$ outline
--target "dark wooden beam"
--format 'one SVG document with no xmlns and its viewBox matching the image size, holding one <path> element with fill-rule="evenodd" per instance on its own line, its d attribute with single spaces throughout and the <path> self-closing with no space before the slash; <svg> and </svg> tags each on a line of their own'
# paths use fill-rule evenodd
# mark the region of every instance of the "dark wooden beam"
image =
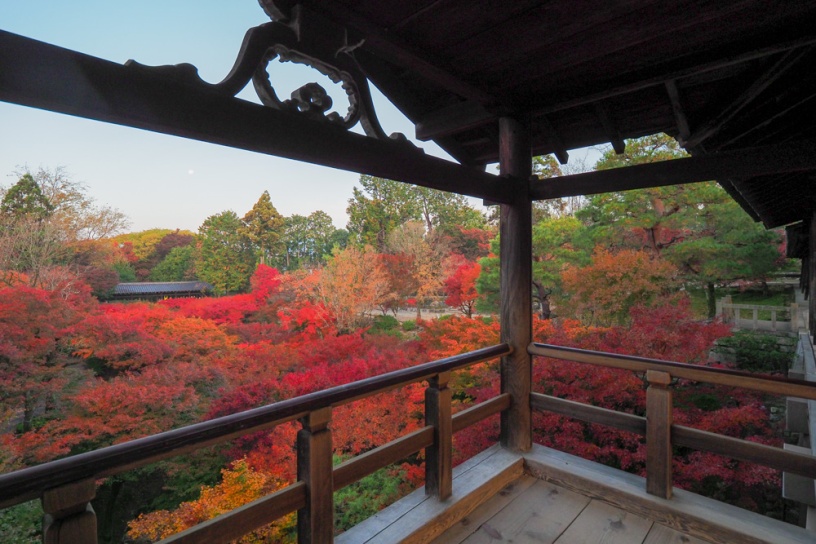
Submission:
<svg viewBox="0 0 816 544">
<path fill-rule="evenodd" d="M 547 133 L 554 145 L 552 146 L 556 149 L 553 152 L 561 165 L 567 164 L 569 159 L 569 155 L 566 148 L 557 131 L 546 116 L 542 116 L 537 120 L 540 125 Z"/>
<path fill-rule="evenodd" d="M 767 70 L 758 77 L 754 82 L 729 104 L 715 117 L 698 128 L 685 141 L 679 140 L 681 145 L 687 148 L 694 148 L 721 130 L 725 125 L 759 96 L 771 85 L 775 82 L 812 50 L 812 46 L 788 51 Z"/>
<path fill-rule="evenodd" d="M 530 182 L 530 195 L 533 200 L 567 197 L 698 182 L 720 179 L 735 179 L 789 172 L 816 170 L 816 141 L 806 140 L 776 145 L 665 161 L 535 181 Z"/>
<path fill-rule="evenodd" d="M 683 141 L 687 140 L 690 134 L 690 127 L 681 99 L 678 87 L 676 81 L 672 79 L 665 82 L 665 87 L 671 103 L 678 130 L 678 140 Z"/>
<path fill-rule="evenodd" d="M 602 101 L 599 101 L 594 104 L 596 114 L 601 123 L 608 138 L 614 150 L 618 154 L 623 154 L 625 150 L 625 143 L 620 134 L 608 110 Z"/>
<path fill-rule="evenodd" d="M 432 112 L 421 119 L 416 124 L 416 139 L 426 141 L 447 136 L 483 125 L 496 119 L 496 115 L 484 108 L 481 104 L 470 101 L 466 101 Z"/>
<path fill-rule="evenodd" d="M 215 93 L 204 87 L 172 80 L 150 72 L 114 63 L 6 32 L 0 30 L 0 100 L 21 105 L 233 147 L 402 181 L 500 202 L 511 202 L 510 187 L 497 176 L 427 155 L 407 142 L 376 139 L 349 132 L 327 122 L 311 120 L 299 114 L 281 111 Z"/>
</svg>

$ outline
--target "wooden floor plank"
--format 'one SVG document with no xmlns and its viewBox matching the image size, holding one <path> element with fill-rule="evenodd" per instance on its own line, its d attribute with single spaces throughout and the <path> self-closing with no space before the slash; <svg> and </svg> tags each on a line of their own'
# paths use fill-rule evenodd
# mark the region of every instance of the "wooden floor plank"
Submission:
<svg viewBox="0 0 816 544">
<path fill-rule="evenodd" d="M 715 544 L 814 544 L 814 534 L 802 528 L 763 516 L 674 487 L 672 500 L 663 499 L 646 493 L 644 478 L 545 447 L 534 445 L 531 451 L 525 454 L 525 469 L 532 475 L 574 491 L 606 502 L 685 533 Z"/>
<path fill-rule="evenodd" d="M 506 487 L 490 500 L 480 506 L 470 514 L 458 522 L 437 538 L 430 544 L 460 544 L 469 536 L 478 530 L 482 524 L 488 521 L 522 494 L 531 486 L 541 481 L 529 475 L 525 475 Z"/>
<path fill-rule="evenodd" d="M 388 507 L 380 511 L 351 529 L 348 533 L 344 533 L 336 536 L 334 541 L 338 544 L 358 544 L 362 542 L 367 542 L 376 535 L 396 522 L 423 502 L 436 499 L 427 496 L 422 492 L 415 491 Z M 463 463 L 456 468 L 456 478 L 461 477 L 469 471 L 477 467 L 483 462 L 502 451 L 499 446 L 492 446 L 474 456 Z"/>
<path fill-rule="evenodd" d="M 540 480 L 490 520 L 482 524 L 472 536 L 465 540 L 463 544 L 488 544 L 497 540 L 523 544 L 527 543 L 544 544 L 552 544 L 588 505 L 590 501 L 588 498 Z"/>
<path fill-rule="evenodd" d="M 523 476 L 523 459 L 517 454 L 498 447 L 487 449 L 488 454 L 477 464 L 468 466 L 463 465 L 454 470 L 454 484 L 453 495 L 445 501 L 440 501 L 433 497 L 426 497 L 423 487 L 395 503 L 402 514 L 386 527 L 380 527 L 383 518 L 367 520 L 335 538 L 336 544 L 393 544 L 397 543 L 414 544 L 426 544 L 495 495 L 509 484 Z M 406 510 L 399 503 L 404 501 L 415 505 Z M 418 502 L 414 499 L 418 496 L 423 499 Z"/>
<path fill-rule="evenodd" d="M 680 532 L 660 524 L 655 523 L 643 543 L 644 544 L 707 544 L 706 542 L 698 538 L 686 535 Z"/>
<path fill-rule="evenodd" d="M 558 544 L 642 544 L 652 525 L 652 521 L 598 500 L 592 500 L 561 536 L 554 543 Z"/>
</svg>

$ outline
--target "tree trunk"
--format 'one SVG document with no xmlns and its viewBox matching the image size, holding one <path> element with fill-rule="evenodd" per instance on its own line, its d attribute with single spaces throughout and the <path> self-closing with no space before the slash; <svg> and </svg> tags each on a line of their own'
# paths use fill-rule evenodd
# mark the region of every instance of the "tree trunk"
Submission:
<svg viewBox="0 0 816 544">
<path fill-rule="evenodd" d="M 23 424 L 22 429 L 24 433 L 32 430 L 32 427 L 34 412 L 36 405 L 37 398 L 29 391 L 24 394 L 24 403 Z"/>
<path fill-rule="evenodd" d="M 707 301 L 708 315 L 709 319 L 713 319 L 716 315 L 716 310 L 715 287 L 713 282 L 707 282 L 706 287 L 706 297 Z"/>
<path fill-rule="evenodd" d="M 545 288 L 540 282 L 533 280 L 532 284 L 535 288 L 535 292 L 534 297 L 539 301 L 540 307 L 540 315 L 543 320 L 547 320 L 551 318 L 551 311 L 549 298 L 552 292 L 551 290 Z"/>
</svg>

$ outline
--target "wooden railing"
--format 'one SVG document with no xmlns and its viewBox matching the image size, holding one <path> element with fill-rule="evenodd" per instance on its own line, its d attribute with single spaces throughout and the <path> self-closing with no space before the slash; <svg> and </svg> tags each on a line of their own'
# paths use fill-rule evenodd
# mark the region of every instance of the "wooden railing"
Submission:
<svg viewBox="0 0 816 544">
<path fill-rule="evenodd" d="M 816 457 L 683 426 L 672 424 L 672 379 L 677 378 L 749 389 L 770 394 L 816 400 L 816 383 L 771 376 L 764 376 L 737 371 L 571 348 L 533 343 L 527 350 L 532 355 L 622 369 L 645 373 L 647 383 L 646 418 L 538 393 L 531 393 L 532 409 L 553 412 L 587 422 L 600 424 L 646 436 L 646 486 L 649 493 L 665 498 L 671 498 L 672 482 L 671 466 L 673 446 L 681 446 L 755 463 L 812 478 L 816 477 Z"/>
<path fill-rule="evenodd" d="M 776 306 L 741 304 L 732 303 L 730 297 L 725 297 L 716 302 L 717 316 L 721 317 L 722 321 L 740 329 L 747 330 L 779 332 L 796 332 L 801 328 L 807 328 L 806 308 L 802 308 L 794 302 L 788 306 Z M 751 317 L 746 319 L 743 315 L 746 311 Z"/>
<path fill-rule="evenodd" d="M 42 541 L 51 544 L 87 544 L 96 542 L 96 518 L 90 503 L 95 495 L 97 479 L 112 475 L 292 421 L 299 420 L 302 426 L 297 436 L 297 482 L 274 493 L 166 539 L 167 543 L 229 542 L 282 516 L 297 510 L 299 543 L 331 542 L 333 533 L 333 492 L 422 449 L 426 449 L 426 492 L 444 499 L 450 496 L 452 487 L 451 434 L 510 407 L 510 395 L 503 394 L 451 416 L 451 392 L 447 386 L 452 371 L 511 353 L 506 343 L 396 371 L 287 400 L 278 403 L 47 463 L 0 476 L 0 509 L 40 497 L 46 514 Z M 332 445 L 330 425 L 332 408 L 426 379 L 430 383 L 426 391 L 426 426 L 332 468 Z"/>
</svg>

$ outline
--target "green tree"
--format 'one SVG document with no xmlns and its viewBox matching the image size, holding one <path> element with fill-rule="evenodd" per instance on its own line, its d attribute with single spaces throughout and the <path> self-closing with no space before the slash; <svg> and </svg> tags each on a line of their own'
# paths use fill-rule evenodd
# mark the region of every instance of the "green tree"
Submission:
<svg viewBox="0 0 816 544">
<path fill-rule="evenodd" d="M 347 228 L 353 241 L 359 245 L 371 245 L 381 252 L 384 250 L 388 236 L 395 228 L 410 220 L 419 219 L 419 209 L 411 194 L 411 185 L 399 182 L 367 175 L 361 175 L 359 182 L 363 189 L 353 188 L 353 196 L 348 202 L 347 213 L 349 217 Z"/>
<path fill-rule="evenodd" d="M 765 281 L 770 274 L 778 270 L 785 262 L 780 250 L 782 234 L 764 229 L 761 224 L 754 222 L 738 205 L 726 195 L 723 202 L 699 209 L 694 235 L 686 237 L 671 246 L 665 253 L 666 257 L 677 265 L 686 279 L 703 285 L 706 293 L 708 317 L 712 318 L 716 315 L 715 285 L 742 279 Z"/>
<path fill-rule="evenodd" d="M 592 246 L 583 224 L 574 217 L 566 215 L 544 217 L 533 225 L 533 298 L 537 303 L 541 319 L 549 319 L 551 315 L 551 301 L 553 296 L 561 293 L 561 275 L 567 266 L 580 266 L 589 262 Z M 499 240 L 497 236 L 491 243 L 494 254 L 479 261 L 482 267 L 482 273 L 477 281 L 477 289 L 486 299 L 477 303 L 477 308 L 481 311 L 498 311 L 499 301 L 499 258 L 495 255 L 499 249 Z"/>
<path fill-rule="evenodd" d="M 479 211 L 471 207 L 464 196 L 375 177 L 363 175 L 360 179 L 362 189 L 354 188 L 354 195 L 347 208 L 349 219 L 347 227 L 352 238 L 356 243 L 373 245 L 381 252 L 385 251 L 389 235 L 396 229 L 410 221 L 421 221 L 428 235 L 445 234 L 456 234 L 459 228 L 484 228 L 487 220 Z"/>
<path fill-rule="evenodd" d="M 466 196 L 418 186 L 411 186 L 411 196 L 418 206 L 420 217 L 416 218 L 422 220 L 429 235 L 440 233 L 447 235 L 456 234 L 459 228 L 484 228 L 487 223 L 482 213 L 469 206 Z"/>
<path fill-rule="evenodd" d="M 331 217 L 323 211 L 318 210 L 307 216 L 295 215 L 285 218 L 282 241 L 285 247 L 284 253 L 278 260 L 278 266 L 286 270 L 292 270 L 300 268 L 314 268 L 320 264 L 325 263 L 326 258 L 330 253 L 337 242 L 341 248 L 346 246 L 337 236 L 339 231 L 334 227 Z"/>
<path fill-rule="evenodd" d="M 51 218 L 55 208 L 43 193 L 38 183 L 30 174 L 26 172 L 19 181 L 3 193 L 0 202 L 0 273 L 3 283 L 12 284 L 19 280 L 19 273 L 26 274 L 30 285 L 39 287 L 42 273 L 51 267 L 65 259 L 68 254 L 64 234 Z"/>
<path fill-rule="evenodd" d="M 590 196 L 585 207 L 577 213 L 578 217 L 591 225 L 596 242 L 604 246 L 619 248 L 626 247 L 634 249 L 643 247 L 657 255 L 664 249 L 679 240 L 679 236 L 694 219 L 695 205 L 707 203 L 711 199 L 719 199 L 721 195 L 712 193 L 712 183 L 680 185 L 607 193 Z M 596 166 L 596 171 L 633 165 L 664 161 L 687 156 L 674 140 L 663 133 L 634 140 L 628 140 L 625 154 L 618 155 L 612 150 L 606 151 Z"/>
<path fill-rule="evenodd" d="M 270 256 L 281 254 L 283 250 L 282 237 L 284 226 L 284 219 L 272 204 L 269 192 L 265 190 L 253 207 L 244 217 L 241 233 L 257 247 L 261 264 L 266 264 Z"/>
<path fill-rule="evenodd" d="M 191 280 L 195 279 L 195 247 L 191 245 L 173 248 L 162 261 L 159 262 L 152 270 L 149 277 L 151 281 L 160 281 L 169 282 Z"/>
<path fill-rule="evenodd" d="M 715 314 L 714 285 L 741 279 L 762 279 L 782 264 L 778 250 L 779 236 L 752 222 L 727 193 L 715 182 L 697 183 L 602 194 L 589 197 L 587 204 L 577 215 L 590 224 L 593 238 L 597 244 L 612 249 L 645 249 L 655 256 L 665 257 L 678 266 L 685 280 L 705 287 L 708 299 L 708 313 L 711 318 Z M 611 150 L 606 152 L 596 166 L 598 170 L 674 159 L 687 156 L 673 138 L 663 134 L 627 141 L 626 154 L 617 155 Z"/>
<path fill-rule="evenodd" d="M 211 283 L 217 293 L 226 293 L 244 290 L 248 285 L 255 263 L 255 254 L 251 243 L 242 233 L 242 222 L 235 212 L 230 210 L 208 217 L 199 228 L 200 250 L 195 266 L 200 279 Z"/>
<path fill-rule="evenodd" d="M 7 190 L 0 201 L 0 213 L 5 218 L 29 217 L 38 220 L 44 220 L 53 213 L 54 207 L 45 196 L 31 174 L 27 173 L 21 177 L 19 181 Z"/>
</svg>

